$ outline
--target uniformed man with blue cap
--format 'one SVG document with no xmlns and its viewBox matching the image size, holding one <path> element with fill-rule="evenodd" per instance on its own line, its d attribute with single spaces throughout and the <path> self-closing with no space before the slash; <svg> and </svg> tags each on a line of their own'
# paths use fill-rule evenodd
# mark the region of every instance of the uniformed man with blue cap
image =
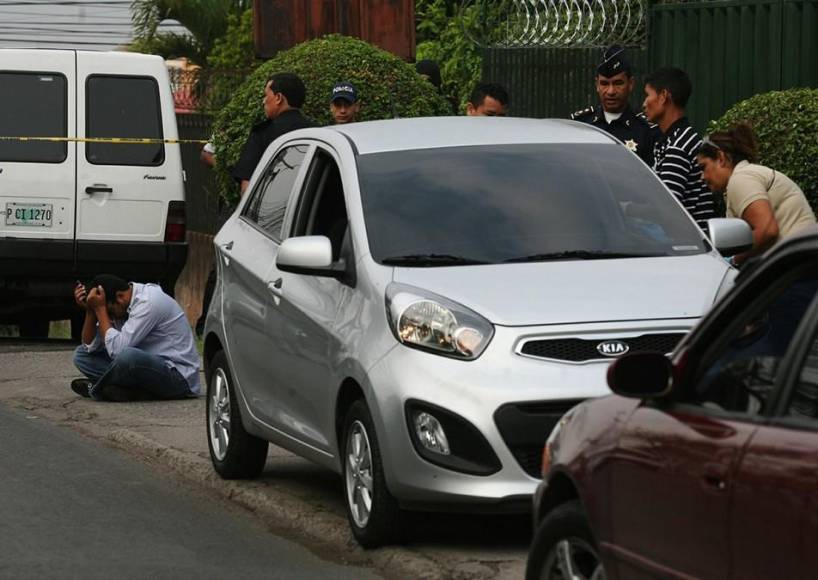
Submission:
<svg viewBox="0 0 818 580">
<path fill-rule="evenodd" d="M 660 135 L 657 127 L 646 120 L 642 114 L 635 114 L 629 104 L 629 98 L 634 87 L 633 69 L 627 58 L 623 47 L 615 45 L 605 50 L 602 61 L 598 66 L 595 84 L 600 101 L 600 105 L 589 107 L 571 114 L 571 119 L 587 123 L 600 128 L 621 140 L 627 148 L 639 156 L 649 167 L 653 167 L 653 145 Z"/>
</svg>

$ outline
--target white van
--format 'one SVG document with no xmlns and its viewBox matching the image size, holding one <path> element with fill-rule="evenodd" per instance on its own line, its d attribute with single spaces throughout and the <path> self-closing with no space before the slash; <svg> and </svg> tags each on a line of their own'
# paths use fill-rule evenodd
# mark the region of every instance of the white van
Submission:
<svg viewBox="0 0 818 580">
<path fill-rule="evenodd" d="M 179 145 L 161 142 L 178 138 L 172 95 L 167 70 L 161 57 L 129 53 L 88 52 L 69 50 L 5 49 L 0 50 L 0 271 L 0 324 L 18 324 L 22 335 L 45 335 L 49 321 L 69 318 L 81 322 L 81 314 L 73 304 L 73 286 L 76 279 L 85 282 L 98 273 L 113 273 L 129 280 L 158 281 L 170 293 L 186 260 L 184 186 Z M 149 144 L 94 142 L 98 138 L 153 139 Z M 53 141 L 24 141 L 24 137 L 51 137 Z"/>
</svg>

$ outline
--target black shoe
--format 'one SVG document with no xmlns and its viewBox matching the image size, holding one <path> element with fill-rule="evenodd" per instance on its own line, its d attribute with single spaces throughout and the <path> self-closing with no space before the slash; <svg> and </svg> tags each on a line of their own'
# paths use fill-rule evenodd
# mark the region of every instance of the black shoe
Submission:
<svg viewBox="0 0 818 580">
<path fill-rule="evenodd" d="M 91 385 L 91 381 L 86 378 L 79 378 L 71 381 L 71 387 L 72 391 L 81 396 L 86 398 L 90 398 L 89 392 Z"/>
<path fill-rule="evenodd" d="M 142 389 L 134 387 L 125 387 L 111 384 L 109 385 L 104 385 L 97 394 L 102 400 L 116 402 L 125 402 L 153 400 L 155 398 L 149 393 Z"/>
</svg>

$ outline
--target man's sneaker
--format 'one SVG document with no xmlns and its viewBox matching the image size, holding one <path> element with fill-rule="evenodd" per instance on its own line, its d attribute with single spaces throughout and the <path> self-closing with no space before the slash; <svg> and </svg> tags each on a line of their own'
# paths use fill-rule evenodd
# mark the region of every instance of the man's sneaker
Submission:
<svg viewBox="0 0 818 580">
<path fill-rule="evenodd" d="M 98 394 L 102 400 L 116 402 L 146 401 L 156 399 L 149 393 L 142 389 L 134 387 L 123 387 L 116 384 L 103 385 Z"/>
<path fill-rule="evenodd" d="M 79 378 L 71 381 L 71 387 L 72 391 L 81 396 L 86 398 L 90 398 L 89 392 L 91 385 L 91 381 L 86 378 Z"/>
</svg>

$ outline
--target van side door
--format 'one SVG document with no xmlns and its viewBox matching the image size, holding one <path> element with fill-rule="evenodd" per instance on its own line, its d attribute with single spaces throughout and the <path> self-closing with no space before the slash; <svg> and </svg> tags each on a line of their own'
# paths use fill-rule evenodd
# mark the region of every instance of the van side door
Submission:
<svg viewBox="0 0 818 580">
<path fill-rule="evenodd" d="M 91 139 L 151 139 L 150 143 L 85 142 L 79 144 L 77 151 L 77 260 L 94 270 L 104 270 L 107 264 L 121 260 L 117 247 L 128 241 L 128 260 L 146 263 L 163 262 L 165 228 L 169 201 L 184 199 L 179 144 L 163 144 L 161 140 L 174 140 L 178 138 L 166 67 L 161 60 L 139 55 L 78 52 L 77 57 L 78 93 L 77 112 L 79 136 Z"/>
<path fill-rule="evenodd" d="M 74 81 L 75 55 L 74 51 L 26 51 L 4 50 L 0 73 L 0 137 L 0 180 L 0 263 L 5 278 L 19 276 L 29 280 L 40 277 L 71 276 L 73 261 L 76 144 L 68 140 L 75 136 L 75 86 Z M 22 141 L 25 137 L 56 138 L 52 141 Z"/>
</svg>

